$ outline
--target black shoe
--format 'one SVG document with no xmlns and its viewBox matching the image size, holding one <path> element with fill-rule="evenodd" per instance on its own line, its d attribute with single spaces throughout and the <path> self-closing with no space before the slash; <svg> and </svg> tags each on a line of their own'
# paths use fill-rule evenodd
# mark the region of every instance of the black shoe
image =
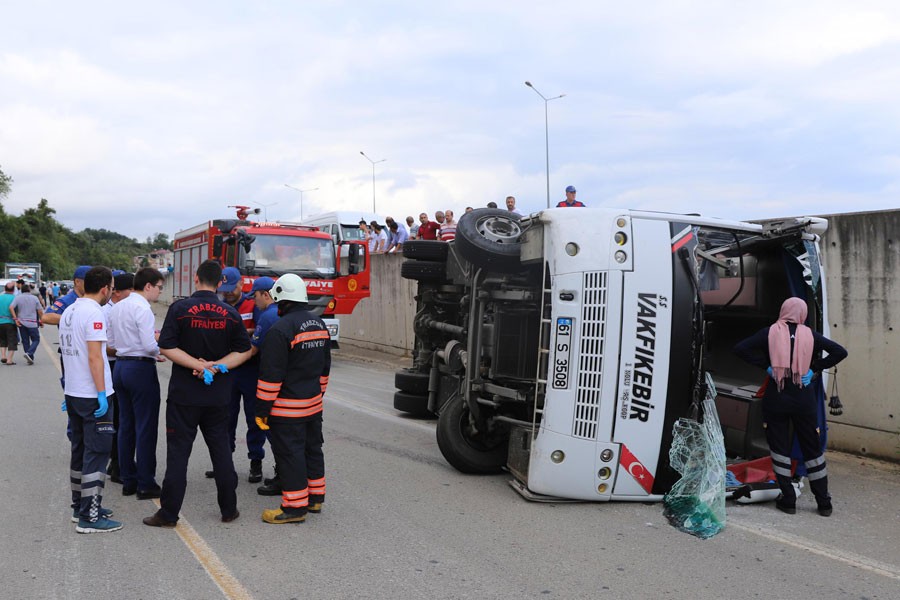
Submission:
<svg viewBox="0 0 900 600">
<path fill-rule="evenodd" d="M 239 511 L 235 509 L 235 511 L 232 515 L 228 517 L 222 516 L 221 521 L 224 523 L 228 523 L 232 522 L 237 519 L 240 515 Z"/>
<path fill-rule="evenodd" d="M 121 484 L 123 484 L 123 480 L 120 477 L 118 473 L 114 474 L 109 475 L 109 480 L 114 483 Z"/>
<path fill-rule="evenodd" d="M 252 459 L 249 473 L 248 478 L 248 483 L 258 483 L 262 481 L 263 477 L 261 459 Z"/>
<path fill-rule="evenodd" d="M 144 500 L 158 498 L 161 496 L 161 488 L 158 487 L 145 490 L 137 490 L 136 495 L 138 500 Z"/>
<path fill-rule="evenodd" d="M 211 479 L 215 477 L 215 473 L 214 470 L 207 470 L 205 473 L 205 477 Z"/>
<path fill-rule="evenodd" d="M 795 504 L 789 504 L 780 496 L 776 501 L 776 508 L 781 511 L 787 514 L 791 515 L 796 514 L 796 508 Z"/>
<path fill-rule="evenodd" d="M 827 503 L 818 504 L 817 509 L 818 514 L 824 517 L 828 517 L 832 515 L 833 509 L 831 502 L 830 501 Z"/>
<path fill-rule="evenodd" d="M 277 474 L 274 477 L 270 478 L 265 478 L 263 481 L 264 485 L 270 486 L 273 485 L 280 485 L 280 480 Z"/>
<path fill-rule="evenodd" d="M 282 491 L 280 480 L 276 480 L 273 484 L 268 485 L 264 485 L 257 488 L 257 494 L 265 496 L 276 496 L 281 495 Z"/>
<path fill-rule="evenodd" d="M 154 515 L 145 518 L 141 521 L 146 525 L 154 527 L 169 528 L 173 528 L 176 526 L 176 522 L 168 521 L 162 516 L 161 511 L 157 511 Z"/>
<path fill-rule="evenodd" d="M 122 493 L 123 496 L 129 496 L 134 495 L 137 491 L 137 483 L 132 483 L 130 484 L 123 484 Z"/>
</svg>

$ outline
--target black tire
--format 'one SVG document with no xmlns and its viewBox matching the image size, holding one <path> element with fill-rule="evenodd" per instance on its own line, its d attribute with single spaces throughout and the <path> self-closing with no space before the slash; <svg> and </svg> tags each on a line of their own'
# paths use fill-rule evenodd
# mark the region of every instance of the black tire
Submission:
<svg viewBox="0 0 900 600">
<path fill-rule="evenodd" d="M 424 417 L 433 417 L 434 415 L 427 408 L 428 397 L 425 395 L 414 394 L 397 390 L 394 395 L 394 408 L 399 411 L 415 416 Z"/>
<path fill-rule="evenodd" d="M 406 260 L 401 265 L 401 276 L 404 278 L 424 282 L 442 282 L 446 280 L 446 265 L 442 262 L 435 262 L 411 260 Z"/>
<path fill-rule="evenodd" d="M 508 446 L 508 435 L 485 441 L 471 438 L 467 432 L 469 428 L 469 410 L 462 396 L 457 396 L 448 401 L 441 409 L 436 430 L 437 443 L 442 454 L 449 464 L 462 473 L 473 474 L 491 474 L 501 472 L 507 462 Z"/>
<path fill-rule="evenodd" d="M 448 245 L 446 242 L 430 240 L 411 240 L 404 243 L 402 248 L 403 256 L 407 258 L 428 261 L 438 261 L 443 262 L 447 261 Z"/>
<path fill-rule="evenodd" d="M 428 385 L 430 377 L 428 373 L 422 373 L 407 369 L 395 372 L 395 386 L 398 390 L 418 395 L 426 395 L 428 392 Z"/>
<path fill-rule="evenodd" d="M 458 222 L 454 244 L 461 255 L 475 266 L 498 272 L 515 272 L 521 269 L 520 257 L 521 245 L 519 238 L 523 231 L 519 224 L 520 216 L 505 210 L 484 208 L 465 213 Z"/>
</svg>

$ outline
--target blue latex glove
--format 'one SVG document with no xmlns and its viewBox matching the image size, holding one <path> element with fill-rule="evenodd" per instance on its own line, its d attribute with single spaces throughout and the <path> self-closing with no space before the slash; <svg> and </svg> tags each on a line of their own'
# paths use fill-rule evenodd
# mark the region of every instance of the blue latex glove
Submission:
<svg viewBox="0 0 900 600">
<path fill-rule="evenodd" d="M 222 364 L 215 364 L 214 366 L 213 364 L 213 368 L 217 369 L 222 373 L 228 373 L 229 371 L 226 365 Z"/>
<path fill-rule="evenodd" d="M 812 370 L 810 369 L 801 379 L 802 383 L 804 387 L 809 385 L 811 382 L 813 378 L 814 374 Z"/>
<path fill-rule="evenodd" d="M 102 392 L 98 392 L 97 399 L 99 404 L 99 408 L 94 412 L 95 419 L 101 417 L 107 413 L 108 409 L 108 403 L 107 396 L 105 391 L 100 391 Z"/>
<path fill-rule="evenodd" d="M 61 411 L 63 412 L 67 412 L 67 403 L 65 399 L 63 399 L 61 405 Z"/>
<path fill-rule="evenodd" d="M 773 370 L 771 366 L 768 366 L 766 370 L 769 376 L 774 379 L 774 374 Z"/>
<path fill-rule="evenodd" d="M 213 381 L 214 376 L 214 372 L 210 370 L 206 369 L 203 372 L 203 380 L 205 385 L 211 385 Z"/>
</svg>

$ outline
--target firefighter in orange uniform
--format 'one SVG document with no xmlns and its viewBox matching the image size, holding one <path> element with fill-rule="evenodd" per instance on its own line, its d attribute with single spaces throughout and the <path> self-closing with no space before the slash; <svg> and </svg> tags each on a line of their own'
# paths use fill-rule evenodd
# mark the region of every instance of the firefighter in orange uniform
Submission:
<svg viewBox="0 0 900 600">
<path fill-rule="evenodd" d="M 325 480 L 322 425 L 322 402 L 329 376 L 331 360 L 329 334 L 323 321 L 307 309 L 308 296 L 305 282 L 296 274 L 286 274 L 275 281 L 270 293 L 277 305 L 280 318 L 270 329 L 261 347 L 256 409 L 256 421 L 260 428 L 268 431 L 277 471 L 282 483 L 282 502 L 280 508 L 263 511 L 262 520 L 272 524 L 305 522 L 307 512 L 321 512 L 325 494 Z"/>
</svg>

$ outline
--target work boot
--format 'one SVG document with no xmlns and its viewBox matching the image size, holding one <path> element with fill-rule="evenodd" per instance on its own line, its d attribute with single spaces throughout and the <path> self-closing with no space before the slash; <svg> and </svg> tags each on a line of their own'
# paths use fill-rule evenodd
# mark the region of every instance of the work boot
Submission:
<svg viewBox="0 0 900 600">
<path fill-rule="evenodd" d="M 280 508 L 276 509 L 264 510 L 262 514 L 262 521 L 273 524 L 292 523 L 300 523 L 306 520 L 306 513 L 286 513 Z"/>
<path fill-rule="evenodd" d="M 322 510 L 322 506 L 324 502 L 324 496 L 319 495 L 315 496 L 311 495 L 308 501 L 309 503 L 307 508 L 308 512 L 315 513 L 320 513 Z"/>
<path fill-rule="evenodd" d="M 250 483 L 258 483 L 263 480 L 262 465 L 262 461 L 259 459 L 251 459 L 250 472 L 249 470 L 248 481 Z"/>
<path fill-rule="evenodd" d="M 261 486 L 257 488 L 257 494 L 265 496 L 276 496 L 281 495 L 282 491 L 282 487 L 280 479 L 276 478 L 273 478 L 270 484 L 266 484 Z"/>
</svg>

